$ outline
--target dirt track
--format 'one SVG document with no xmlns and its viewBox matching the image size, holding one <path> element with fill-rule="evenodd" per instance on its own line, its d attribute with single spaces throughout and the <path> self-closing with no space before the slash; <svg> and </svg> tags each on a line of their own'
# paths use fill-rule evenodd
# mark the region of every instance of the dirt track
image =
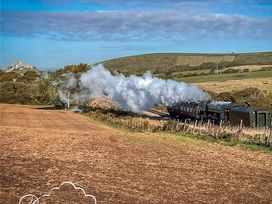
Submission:
<svg viewBox="0 0 272 204">
<path fill-rule="evenodd" d="M 18 203 L 20 196 L 29 193 L 41 195 L 47 192 L 54 186 L 58 185 L 63 181 L 69 180 L 83 187 L 97 198 L 98 203 L 272 203 L 272 154 L 257 152 L 213 144 L 203 141 L 163 134 L 133 133 L 110 128 L 90 120 L 80 115 L 64 111 L 38 109 L 37 107 L 1 104 L 0 124 L 0 203 Z"/>
</svg>

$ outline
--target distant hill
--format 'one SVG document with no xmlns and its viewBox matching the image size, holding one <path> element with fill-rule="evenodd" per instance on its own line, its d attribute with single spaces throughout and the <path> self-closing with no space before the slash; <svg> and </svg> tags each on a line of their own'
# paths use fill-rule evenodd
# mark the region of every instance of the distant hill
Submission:
<svg viewBox="0 0 272 204">
<path fill-rule="evenodd" d="M 272 64 L 272 52 L 259 52 L 255 53 L 229 53 L 221 54 L 181 53 L 161 53 L 147 54 L 132 56 L 124 57 L 113 59 L 107 60 L 99 63 L 103 63 L 105 67 L 111 70 L 129 74 L 131 73 L 136 74 L 140 74 L 148 70 L 152 71 L 154 73 L 173 71 L 199 70 L 204 69 L 223 69 L 228 67 L 244 65 L 261 65 Z"/>
</svg>

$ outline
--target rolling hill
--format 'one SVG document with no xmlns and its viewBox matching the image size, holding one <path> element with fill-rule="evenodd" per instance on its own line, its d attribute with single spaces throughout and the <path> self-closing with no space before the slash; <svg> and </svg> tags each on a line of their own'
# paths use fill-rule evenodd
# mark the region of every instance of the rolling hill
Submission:
<svg viewBox="0 0 272 204">
<path fill-rule="evenodd" d="M 219 54 L 187 53 L 161 53 L 147 54 L 132 56 L 124 57 L 102 61 L 105 67 L 111 70 L 129 74 L 131 73 L 136 74 L 140 74 L 148 70 L 152 71 L 154 73 L 158 73 L 170 71 L 173 72 L 194 70 L 215 69 L 223 69 L 229 67 L 245 65 L 265 65 L 272 64 L 272 52 L 258 52 L 256 53 L 227 53 Z"/>
<path fill-rule="evenodd" d="M 252 105 L 266 109 L 272 110 L 271 91 L 272 67 L 272 52 L 261 52 L 263 53 L 227 54 L 184 54 L 174 53 L 148 54 L 135 56 L 131 56 L 109 60 L 102 62 L 106 68 L 110 69 L 113 73 L 120 72 L 126 75 L 134 74 L 141 75 L 149 69 L 157 77 L 190 83 L 197 84 L 203 89 L 210 92 L 215 100 L 227 100 L 240 103 L 246 101 L 251 102 Z M 72 72 L 78 78 L 81 73 L 85 72 L 92 67 L 87 64 L 81 64 L 77 65 L 68 65 L 53 72 L 42 72 L 37 69 L 30 69 L 26 68 L 20 69 L 10 69 L 0 70 L 0 102 L 5 103 L 36 104 L 55 104 L 58 99 L 57 88 L 52 83 L 52 81 L 58 80 L 61 75 Z M 252 99 L 252 94 L 257 97 Z M 216 91 L 214 87 L 217 87 Z M 250 90 L 245 89 L 250 88 Z"/>
</svg>

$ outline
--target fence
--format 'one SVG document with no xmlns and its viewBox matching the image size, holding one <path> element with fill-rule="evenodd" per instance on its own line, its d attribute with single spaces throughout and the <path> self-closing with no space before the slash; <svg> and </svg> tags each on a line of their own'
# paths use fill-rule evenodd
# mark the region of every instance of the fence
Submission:
<svg viewBox="0 0 272 204">
<path fill-rule="evenodd" d="M 242 123 L 238 126 L 223 125 L 222 122 L 218 125 L 215 124 L 209 121 L 205 123 L 200 121 L 195 121 L 185 120 L 185 122 L 181 122 L 173 120 L 156 120 L 143 117 L 139 116 L 120 116 L 113 113 L 109 113 L 105 114 L 98 111 L 91 111 L 86 114 L 90 116 L 103 121 L 107 121 L 113 124 L 125 127 L 130 129 L 139 131 L 158 132 L 163 131 L 182 132 L 186 132 L 197 135 L 208 136 L 220 140 L 234 141 L 238 141 L 270 147 L 272 147 L 272 132 L 271 128 L 247 128 L 242 126 Z"/>
</svg>

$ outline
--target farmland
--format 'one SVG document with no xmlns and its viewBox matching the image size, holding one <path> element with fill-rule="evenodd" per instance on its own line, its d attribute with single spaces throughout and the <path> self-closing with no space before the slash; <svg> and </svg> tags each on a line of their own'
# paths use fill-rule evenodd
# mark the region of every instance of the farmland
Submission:
<svg viewBox="0 0 272 204">
<path fill-rule="evenodd" d="M 73 181 L 85 188 L 87 192 L 95 195 L 99 203 L 200 203 L 204 202 L 215 203 L 272 203 L 272 154 L 258 151 L 245 150 L 238 147 L 230 147 L 182 136 L 165 133 L 132 132 L 107 126 L 77 114 L 61 110 L 51 110 L 38 106 L 29 106 L 1 104 L 0 142 L 1 146 L 0 155 L 1 167 L 1 203 L 14 203 L 18 202 L 19 197 L 27 193 L 39 195 L 43 194 L 56 185 L 65 180 Z"/>
<path fill-rule="evenodd" d="M 217 68 L 222 69 L 235 66 L 248 65 L 267 65 L 272 64 L 272 52 L 260 52 L 258 53 L 228 53 L 216 54 L 194 53 L 159 53 L 131 56 L 113 59 L 100 62 L 104 64 L 106 68 L 124 73 L 130 73 L 139 74 L 149 70 L 155 73 L 161 73 L 169 71 L 174 72 L 178 72 L 192 70 L 197 70 L 210 69 Z"/>
<path fill-rule="evenodd" d="M 271 86 L 272 88 L 272 77 L 266 77 L 268 78 L 248 79 L 243 79 L 242 81 L 238 80 L 234 80 L 220 81 L 197 82 L 193 84 L 195 84 L 199 87 L 204 90 L 212 91 L 217 93 L 229 91 L 231 92 L 236 91 L 240 91 L 247 88 L 256 88 L 260 90 L 265 91 L 271 92 L 272 91 Z"/>
<path fill-rule="evenodd" d="M 272 78 L 272 71 L 259 71 L 261 72 L 256 72 L 238 73 L 220 74 L 216 75 L 218 74 L 199 76 L 190 77 L 180 78 L 173 78 L 178 81 L 183 81 L 189 83 L 196 83 L 205 82 L 218 81 L 223 82 L 229 80 L 240 80 L 249 79 L 268 78 Z"/>
</svg>

